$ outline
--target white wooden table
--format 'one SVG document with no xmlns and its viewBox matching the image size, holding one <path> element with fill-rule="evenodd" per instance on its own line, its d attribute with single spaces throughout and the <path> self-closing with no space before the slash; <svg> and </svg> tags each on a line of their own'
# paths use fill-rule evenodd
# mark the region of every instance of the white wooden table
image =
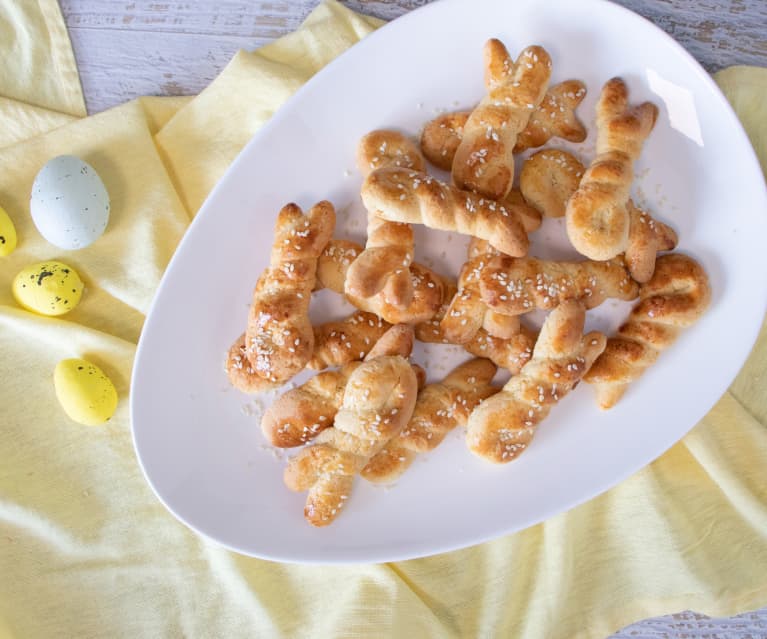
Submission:
<svg viewBox="0 0 767 639">
<path fill-rule="evenodd" d="M 60 0 L 73 45 L 89 112 L 94 113 L 142 95 L 194 95 L 206 86 L 220 71 L 238 49 L 254 49 L 296 28 L 319 0 L 97 0 Z M 710 71 L 737 64 L 767 65 L 767 0 L 615 0 L 656 23 L 685 47 Z M 767 608 L 730 619 L 713 619 L 688 611 L 637 623 L 613 635 L 612 639 L 767 639 Z M 392 19 L 431 0 L 343 0 L 350 8 L 386 19 Z"/>
</svg>

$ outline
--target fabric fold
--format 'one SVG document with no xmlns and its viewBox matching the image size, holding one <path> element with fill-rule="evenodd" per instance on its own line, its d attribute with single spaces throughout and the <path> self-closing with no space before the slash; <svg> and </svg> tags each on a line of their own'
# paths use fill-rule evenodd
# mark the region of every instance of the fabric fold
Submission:
<svg viewBox="0 0 767 639">
<path fill-rule="evenodd" d="M 173 518 L 151 492 L 132 449 L 128 406 L 131 367 L 143 321 L 164 270 L 196 210 L 239 151 L 288 97 L 325 65 L 381 24 L 329 0 L 318 5 L 298 31 L 254 52 L 239 52 L 213 83 L 196 98 L 143 98 L 85 119 L 81 92 L 66 32 L 54 0 L 0 4 L 0 52 L 17 60 L 0 71 L 0 117 L 15 123 L 0 134 L 0 203 L 14 220 L 19 236 L 19 248 L 0 264 L 0 638 L 68 636 L 247 637 L 487 637 L 599 639 L 639 619 L 691 608 L 712 615 L 730 615 L 766 604 L 767 593 L 767 403 L 763 392 L 767 358 L 765 331 L 730 391 L 681 442 L 618 486 L 580 506 L 520 532 L 460 551 L 394 564 L 320 567 L 285 565 L 236 555 L 197 535 Z M 105 236 L 81 251 L 60 251 L 40 238 L 29 216 L 28 196 L 34 175 L 48 159 L 67 152 L 90 161 L 108 185 L 113 214 Z M 66 357 L 87 357 L 106 371 L 116 384 L 121 403 L 111 421 L 102 428 L 81 427 L 67 420 L 56 401 L 51 377 L 57 361 Z M 23 266 L 49 258 L 69 262 L 88 287 L 79 307 L 64 317 L 44 318 L 19 309 L 10 293 L 10 282 Z M 715 75 L 736 110 L 765 166 L 767 155 L 767 70 L 738 66 Z"/>
</svg>

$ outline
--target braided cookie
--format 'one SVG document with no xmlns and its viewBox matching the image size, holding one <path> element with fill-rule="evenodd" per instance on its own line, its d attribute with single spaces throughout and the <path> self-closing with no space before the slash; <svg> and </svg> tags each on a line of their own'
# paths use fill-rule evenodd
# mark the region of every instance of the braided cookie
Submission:
<svg viewBox="0 0 767 639">
<path fill-rule="evenodd" d="M 261 426 L 263 433 L 272 445 L 283 448 L 299 446 L 314 438 L 318 433 L 332 425 L 342 401 L 344 390 L 350 376 L 362 362 L 356 361 L 346 364 L 338 370 L 320 372 L 302 385 L 283 394 L 269 407 L 262 417 Z"/>
<path fill-rule="evenodd" d="M 409 225 L 384 220 L 377 216 L 375 210 L 369 209 L 368 214 L 367 241 L 366 246 L 348 272 L 345 286 L 348 294 L 368 299 L 383 289 L 387 302 L 405 309 L 412 302 L 413 291 L 411 279 L 408 270 L 414 254 L 414 238 L 412 229 Z M 357 151 L 357 163 L 364 177 L 373 170 L 387 166 L 403 167 L 420 171 L 425 171 L 425 162 L 417 146 L 408 138 L 399 132 L 386 130 L 378 130 L 367 134 L 360 141 Z"/>
<path fill-rule="evenodd" d="M 312 354 L 314 338 L 308 314 L 311 293 L 315 285 L 318 258 L 331 237 L 335 223 L 335 212 L 331 202 L 323 201 L 315 205 L 305 216 L 298 206 L 292 203 L 285 206 L 278 215 L 275 227 L 275 236 L 269 266 L 257 281 L 248 315 L 248 321 L 244 339 L 239 337 L 227 355 L 226 368 L 232 385 L 246 392 L 260 392 L 283 384 L 303 369 Z"/>
<path fill-rule="evenodd" d="M 514 150 L 516 154 L 528 149 L 542 146 L 552 138 L 556 137 L 577 143 L 583 142 L 587 136 L 586 129 L 576 116 L 575 111 L 586 95 L 586 86 L 579 80 L 568 80 L 551 87 L 546 93 L 541 103 L 533 113 L 527 126 L 519 136 Z"/>
<path fill-rule="evenodd" d="M 489 334 L 484 328 L 480 328 L 468 342 L 461 345 L 467 352 L 477 357 L 489 359 L 500 368 L 508 369 L 512 374 L 516 374 L 531 357 L 537 334 L 518 322 L 518 333 L 506 339 L 495 337 Z M 451 343 L 442 330 L 441 322 L 457 290 L 455 283 L 444 280 L 444 286 L 443 303 L 436 315 L 430 320 L 415 325 L 416 338 L 425 343 Z"/>
<path fill-rule="evenodd" d="M 504 387 L 502 391 L 481 403 L 469 416 L 467 431 L 467 444 L 472 452 L 492 462 L 501 463 L 509 462 L 523 452 L 532 440 L 538 425 L 548 414 L 551 408 L 575 386 L 605 347 L 606 337 L 595 331 L 582 336 L 586 312 L 580 302 L 569 300 L 556 307 L 545 321 L 530 361 Z"/>
<path fill-rule="evenodd" d="M 363 182 L 361 194 L 363 202 L 368 210 L 375 210 L 380 218 L 398 222 L 423 224 L 431 228 L 448 231 L 454 231 L 487 240 L 494 247 L 505 254 L 519 256 L 526 254 L 529 242 L 521 216 L 515 210 L 469 191 L 464 191 L 441 182 L 424 173 L 395 167 L 374 170 Z"/>
<path fill-rule="evenodd" d="M 625 251 L 628 240 L 630 217 L 627 205 L 633 177 L 633 164 L 638 159 L 644 142 L 654 127 L 658 112 L 657 106 L 648 102 L 630 108 L 628 104 L 628 89 L 621 78 L 612 78 L 603 88 L 597 107 L 597 155 L 584 175 L 578 188 L 568 202 L 566 212 L 566 228 L 569 239 L 577 251 L 590 259 L 607 260 Z"/>
<path fill-rule="evenodd" d="M 480 277 L 485 267 L 498 253 L 485 241 L 474 238 L 469 246 L 469 259 L 462 267 L 458 281 L 458 290 L 449 305 L 440 324 L 442 332 L 451 343 L 462 344 L 470 342 L 480 329 L 484 328 L 491 336 L 507 339 L 519 333 L 520 327 L 518 319 L 498 313 L 488 308 L 481 298 Z"/>
<path fill-rule="evenodd" d="M 336 415 L 334 426 L 322 431 L 313 443 L 290 460 L 284 474 L 284 481 L 289 488 L 296 491 L 308 491 L 304 514 L 307 521 L 314 526 L 324 526 L 330 524 L 340 512 L 351 493 L 355 477 L 376 454 L 405 427 L 413 413 L 418 391 L 417 376 L 407 358 L 412 348 L 414 338 L 412 328 L 401 324 L 391 328 L 379 341 L 363 363 L 358 366 L 350 376 L 345 389 L 341 408 Z"/>
<path fill-rule="evenodd" d="M 459 111 L 457 112 L 445 113 L 428 122 L 423 129 L 420 140 L 420 148 L 426 159 L 438 168 L 447 171 L 451 171 L 455 154 L 463 136 L 463 129 L 472 111 Z"/>
<path fill-rule="evenodd" d="M 631 278 L 621 257 L 605 262 L 586 261 L 576 262 L 565 262 L 541 260 L 534 258 L 510 258 L 506 256 L 497 256 L 488 263 L 480 274 L 481 299 L 490 308 L 499 313 L 510 315 L 519 315 L 535 309 L 552 309 L 564 300 L 579 299 L 587 309 L 594 308 L 608 299 L 632 300 L 638 296 L 638 286 Z"/>
<path fill-rule="evenodd" d="M 473 359 L 458 366 L 441 382 L 425 386 L 419 393 L 412 416 L 406 427 L 369 461 L 360 473 L 364 478 L 375 483 L 392 482 L 401 476 L 412 463 L 418 454 L 434 450 L 455 427 L 465 425 L 471 411 L 482 401 L 499 390 L 490 384 L 496 372 L 496 366 L 486 359 Z"/>
<path fill-rule="evenodd" d="M 564 215 L 568 200 L 577 189 L 585 168 L 576 158 L 566 152 L 548 149 L 532 155 L 523 166 L 520 177 L 520 188 L 524 198 L 546 217 L 557 217 Z M 629 213 L 629 227 L 628 240 L 625 251 L 625 262 L 633 279 L 640 283 L 648 281 L 654 272 L 656 256 L 659 251 L 671 250 L 676 247 L 678 239 L 675 231 L 668 226 L 654 219 L 647 213 L 638 208 L 630 198 L 627 202 L 627 209 Z"/>
<path fill-rule="evenodd" d="M 453 183 L 460 188 L 481 193 L 495 200 L 503 199 L 511 189 L 514 175 L 513 151 L 519 136 L 528 124 L 533 111 L 539 106 L 545 95 L 551 72 L 551 60 L 544 48 L 537 46 L 528 47 L 521 52 L 517 61 L 514 65 L 506 49 L 499 40 L 491 39 L 485 44 L 485 84 L 489 91 L 472 112 L 463 128 L 462 139 L 456 151 L 452 169 Z"/>
<path fill-rule="evenodd" d="M 364 359 L 371 348 L 389 328 L 390 324 L 382 320 L 376 314 L 363 311 L 357 311 L 341 321 L 327 322 L 313 328 L 314 336 L 314 350 L 311 358 L 307 364 L 308 369 L 322 370 L 330 366 L 340 366 L 352 361 Z"/>
<path fill-rule="evenodd" d="M 486 330 L 491 336 L 503 339 L 508 339 L 516 335 L 520 332 L 520 326 L 517 318 L 511 316 L 498 313 L 488 308 L 482 301 L 482 328 Z M 487 242 L 473 237 L 468 246 L 468 257 L 470 261 L 483 255 L 488 262 L 494 257 L 500 254 Z M 473 291 L 481 298 L 481 292 L 479 289 L 479 282 L 477 278 Z M 479 266 L 480 273 L 483 267 Z"/>
<path fill-rule="evenodd" d="M 513 188 L 505 198 L 500 203 L 513 215 L 519 219 L 525 231 L 529 233 L 538 229 L 542 223 L 542 215 L 537 209 L 527 203 L 519 189 Z M 485 240 L 477 240 L 481 241 L 490 246 L 489 242 Z"/>
<path fill-rule="evenodd" d="M 255 370 L 248 358 L 246 350 L 246 337 L 243 332 L 232 345 L 227 352 L 224 367 L 230 382 L 234 387 L 243 392 L 248 393 L 260 393 L 277 387 L 279 384 L 273 384 L 256 374 Z"/>
<path fill-rule="evenodd" d="M 706 273 L 696 261 L 686 255 L 673 253 L 658 258 L 653 276 L 648 282 L 640 287 L 640 301 L 633 309 L 626 323 L 621 326 L 616 336 L 609 339 L 605 350 L 585 377 L 585 381 L 595 386 L 598 405 L 603 409 L 609 409 L 621 398 L 630 383 L 640 377 L 656 360 L 661 352 L 669 347 L 683 330 L 696 322 L 710 304 L 711 292 Z"/>
<path fill-rule="evenodd" d="M 675 249 L 678 242 L 677 234 L 672 228 L 652 218 L 649 214 L 637 207 L 630 199 L 627 204 L 630 217 L 630 226 L 628 243 L 625 252 L 625 262 L 633 279 L 641 284 L 650 280 L 655 270 L 657 252 Z"/>
<path fill-rule="evenodd" d="M 534 207 L 545 217 L 561 217 L 565 215 L 567 201 L 577 189 L 585 170 L 583 164 L 569 152 L 553 149 L 546 149 L 533 154 L 523 165 L 520 174 L 520 189 L 525 201 Z"/>
<path fill-rule="evenodd" d="M 585 84 L 577 80 L 568 80 L 549 88 L 539 106 L 533 111 L 528 124 L 519 136 L 514 149 L 514 153 L 520 153 L 530 148 L 542 146 L 552 138 L 557 137 L 573 142 L 583 142 L 588 134 L 574 112 L 586 94 Z M 463 136 L 463 129 L 472 111 L 460 111 L 441 115 L 427 123 L 423 130 L 420 142 L 421 150 L 426 159 L 437 167 L 447 171 L 451 170 L 456 151 Z"/>
<path fill-rule="evenodd" d="M 360 298 L 346 294 L 347 300 L 357 308 L 375 314 L 391 324 L 404 323 L 413 324 L 430 319 L 436 314 L 442 304 L 443 284 L 442 278 L 432 271 L 414 261 L 409 270 L 414 292 L 411 304 L 404 309 L 389 303 L 381 292 L 370 298 Z M 317 276 L 318 288 L 327 288 L 343 295 L 345 291 L 344 284 L 349 267 L 362 250 L 361 246 L 353 242 L 345 240 L 331 240 L 319 258 Z"/>
<path fill-rule="evenodd" d="M 273 446 L 283 448 L 296 447 L 307 443 L 318 435 L 323 430 L 332 426 L 336 415 L 342 404 L 344 392 L 350 376 L 362 362 L 354 361 L 346 364 L 337 370 L 320 372 L 302 385 L 288 391 L 279 397 L 263 415 L 261 425 L 263 433 Z M 426 373 L 419 365 L 413 365 L 419 389 L 425 385 Z"/>
</svg>

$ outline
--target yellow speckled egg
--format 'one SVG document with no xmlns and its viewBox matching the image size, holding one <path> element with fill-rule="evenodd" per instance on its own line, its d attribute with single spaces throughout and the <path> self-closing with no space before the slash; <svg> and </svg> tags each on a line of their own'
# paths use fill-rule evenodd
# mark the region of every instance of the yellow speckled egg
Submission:
<svg viewBox="0 0 767 639">
<path fill-rule="evenodd" d="M 19 305 L 28 310 L 42 314 L 52 316 L 61 315 L 70 311 L 78 304 L 81 298 L 84 286 L 79 276 L 75 270 L 65 264 L 55 261 L 49 261 L 30 265 L 18 273 L 12 284 L 12 293 Z"/>
<path fill-rule="evenodd" d="M 7 256 L 14 250 L 17 244 L 17 237 L 15 228 L 13 222 L 4 209 L 0 205 L 0 256 Z"/>
<path fill-rule="evenodd" d="M 102 424 L 111 418 L 117 408 L 118 398 L 116 390 L 112 382 L 99 367 L 83 359 L 65 359 L 58 363 L 54 372 L 54 382 L 57 399 L 68 416 L 73 420 L 81 424 L 94 426 Z"/>
</svg>

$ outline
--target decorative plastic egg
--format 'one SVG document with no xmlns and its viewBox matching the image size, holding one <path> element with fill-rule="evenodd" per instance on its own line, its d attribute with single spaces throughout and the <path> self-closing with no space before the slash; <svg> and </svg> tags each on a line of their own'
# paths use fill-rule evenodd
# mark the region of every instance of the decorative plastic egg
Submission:
<svg viewBox="0 0 767 639">
<path fill-rule="evenodd" d="M 110 205 L 108 193 L 100 177 L 90 165 L 75 156 L 63 155 L 54 158 L 44 165 L 34 180 L 30 202 L 30 211 L 35 225 L 43 237 L 52 244 L 63 249 L 79 249 L 88 246 L 104 233 L 109 219 Z"/>
<path fill-rule="evenodd" d="M 17 242 L 16 230 L 12 221 L 5 210 L 0 205 L 0 256 L 7 256 L 15 249 Z"/>
<path fill-rule="evenodd" d="M 62 407 L 68 416 L 77 423 L 94 426 L 106 422 L 115 412 L 118 401 L 118 396 L 113 383 L 98 366 L 83 359 L 66 359 L 59 362 L 54 371 L 54 383 L 56 395 Z"/>
<path fill-rule="evenodd" d="M 61 315 L 70 311 L 78 304 L 81 298 L 84 286 L 82 281 L 76 271 L 67 265 L 56 261 L 49 261 L 34 264 L 24 268 L 17 274 L 12 283 L 12 293 L 19 305 L 28 310 L 45 315 L 53 316 Z"/>
</svg>

